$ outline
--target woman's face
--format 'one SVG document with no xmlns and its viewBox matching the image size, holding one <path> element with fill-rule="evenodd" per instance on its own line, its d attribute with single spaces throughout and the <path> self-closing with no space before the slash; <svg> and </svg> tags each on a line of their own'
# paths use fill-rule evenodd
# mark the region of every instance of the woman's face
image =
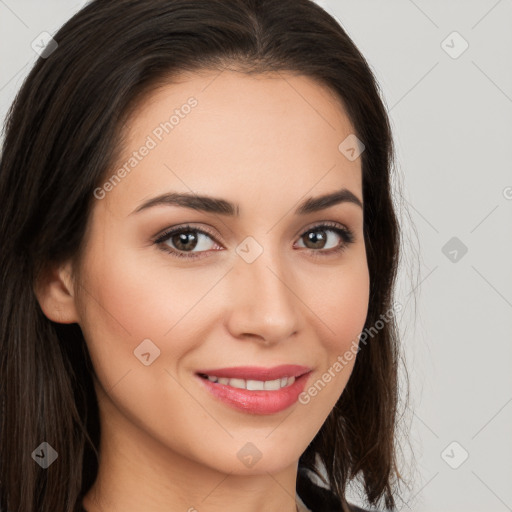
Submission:
<svg viewBox="0 0 512 512">
<path fill-rule="evenodd" d="M 77 314 L 96 372 L 103 432 L 115 432 L 116 450 L 135 449 L 139 462 L 147 458 L 162 469 L 169 461 L 182 460 L 227 473 L 242 474 L 272 472 L 294 465 L 324 422 L 346 385 L 356 359 L 341 359 L 348 350 L 354 352 L 366 318 L 369 296 L 369 278 L 363 235 L 362 191 L 361 158 L 347 158 L 345 139 L 355 132 L 346 114 L 329 90 L 308 78 L 289 74 L 249 76 L 236 71 L 182 75 L 182 81 L 160 88 L 139 106 L 128 124 L 123 154 L 101 187 L 97 190 L 83 258 L 75 283 Z M 273 374 L 241 372 L 236 381 L 211 383 L 197 373 L 207 369 L 212 379 L 220 368 L 253 367 L 267 369 L 283 365 L 299 365 Z M 347 189 L 357 200 L 317 203 L 315 208 L 301 208 L 304 202 Z M 251 388 L 265 387 L 267 391 L 237 389 L 244 374 Z M 298 373 L 290 389 L 272 389 L 291 383 L 280 379 Z M 169 194 L 187 194 L 191 199 L 171 202 Z M 166 235 L 171 229 L 190 226 L 180 234 Z M 208 196 L 209 200 L 191 200 L 196 196 Z M 351 232 L 351 243 L 343 230 Z"/>
</svg>

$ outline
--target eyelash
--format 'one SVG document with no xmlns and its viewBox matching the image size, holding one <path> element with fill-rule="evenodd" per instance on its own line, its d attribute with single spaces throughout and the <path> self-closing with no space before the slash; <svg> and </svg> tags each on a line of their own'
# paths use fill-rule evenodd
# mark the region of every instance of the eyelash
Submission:
<svg viewBox="0 0 512 512">
<path fill-rule="evenodd" d="M 202 254 L 210 251 L 199 251 L 199 253 L 189 253 L 170 248 L 169 245 L 164 243 L 166 241 L 174 235 L 191 232 L 203 234 L 211 238 L 217 243 L 213 234 L 205 230 L 187 225 L 171 229 L 165 232 L 156 239 L 153 243 L 172 256 L 178 258 L 192 260 L 205 257 Z M 333 222 L 327 222 L 316 225 L 310 228 L 299 237 L 301 238 L 308 233 L 323 230 L 320 228 L 328 228 L 324 231 L 332 231 L 339 235 L 343 242 L 339 247 L 326 250 L 305 249 L 315 255 L 312 257 L 326 257 L 338 254 L 345 250 L 348 246 L 354 242 L 354 235 L 352 231 Z"/>
</svg>

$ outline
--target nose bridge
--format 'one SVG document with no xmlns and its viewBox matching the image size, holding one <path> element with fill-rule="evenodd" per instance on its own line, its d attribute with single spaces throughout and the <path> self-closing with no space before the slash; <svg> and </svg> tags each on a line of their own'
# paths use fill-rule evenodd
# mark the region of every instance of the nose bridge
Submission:
<svg viewBox="0 0 512 512">
<path fill-rule="evenodd" d="M 268 339 L 276 340 L 287 337 L 296 330 L 298 317 L 297 300 L 291 289 L 294 284 L 289 282 L 291 273 L 286 271 L 287 265 L 279 247 L 265 247 L 252 237 L 247 237 L 236 249 L 238 257 L 235 261 L 235 267 L 233 271 L 233 278 L 236 282 L 233 288 L 236 292 L 236 296 L 232 297 L 231 326 L 238 334 L 246 333 L 256 334 Z"/>
</svg>

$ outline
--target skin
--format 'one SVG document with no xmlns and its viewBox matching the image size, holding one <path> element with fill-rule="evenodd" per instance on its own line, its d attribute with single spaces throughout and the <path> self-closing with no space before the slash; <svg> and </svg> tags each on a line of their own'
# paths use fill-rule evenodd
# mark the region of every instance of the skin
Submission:
<svg viewBox="0 0 512 512">
<path fill-rule="evenodd" d="M 46 317 L 61 323 L 78 322 L 83 332 L 94 365 L 102 431 L 99 476 L 83 502 L 88 511 L 226 511 L 226 505 L 239 512 L 294 511 L 298 459 L 324 422 L 345 387 L 356 359 L 352 359 L 307 405 L 298 402 L 279 414 L 257 415 L 235 410 L 204 391 L 194 372 L 199 369 L 249 365 L 270 366 L 289 363 L 312 367 L 306 390 L 357 340 L 366 319 L 369 296 L 369 278 L 363 234 L 363 209 L 348 201 L 302 217 L 293 213 L 300 200 L 347 188 L 362 201 L 361 158 L 349 162 L 337 147 L 354 130 L 342 106 L 330 90 L 307 77 L 285 73 L 250 76 L 234 70 L 182 75 L 181 80 L 156 90 L 139 105 L 129 121 L 120 167 L 172 111 L 194 96 L 199 104 L 116 186 L 94 205 L 79 266 L 70 261 L 53 269 L 37 296 Z M 239 218 L 165 205 L 130 214 L 144 201 L 171 190 L 215 196 L 241 205 Z M 200 235 L 201 247 L 188 249 L 204 257 L 193 260 L 175 258 L 151 241 L 162 231 L 188 223 L 211 230 L 216 238 Z M 339 253 L 314 258 L 323 245 L 308 245 L 303 234 L 325 220 L 350 228 L 355 240 Z M 147 367 L 132 352 L 148 337 L 160 349 L 160 356 Z M 251 264 L 237 254 L 236 247 L 250 235 L 264 250 Z M 236 453 L 249 441 L 262 453 L 261 459 L 250 468 L 241 463 Z M 323 231 L 327 248 L 336 247 L 344 240 L 332 230 Z"/>
</svg>

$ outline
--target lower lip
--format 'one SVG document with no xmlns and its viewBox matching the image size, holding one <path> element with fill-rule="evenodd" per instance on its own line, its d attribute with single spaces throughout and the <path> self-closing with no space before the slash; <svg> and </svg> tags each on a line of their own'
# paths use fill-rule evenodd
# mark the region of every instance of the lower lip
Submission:
<svg viewBox="0 0 512 512">
<path fill-rule="evenodd" d="M 218 383 L 214 383 L 197 375 L 196 376 L 210 393 L 223 402 L 237 409 L 248 413 L 257 414 L 273 414 L 285 410 L 296 402 L 299 396 L 304 390 L 309 373 L 307 373 L 297 378 L 291 386 L 272 391 L 268 390 L 259 390 L 255 391 L 236 388 Z"/>
</svg>

